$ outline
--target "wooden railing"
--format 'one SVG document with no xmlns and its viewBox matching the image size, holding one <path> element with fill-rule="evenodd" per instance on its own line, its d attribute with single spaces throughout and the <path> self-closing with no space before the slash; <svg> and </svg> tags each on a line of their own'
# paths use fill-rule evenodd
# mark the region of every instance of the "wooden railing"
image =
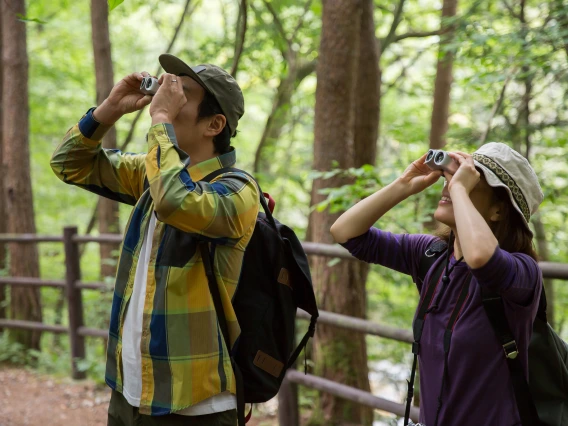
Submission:
<svg viewBox="0 0 568 426">
<path fill-rule="evenodd" d="M 0 277 L 0 284 L 15 286 L 48 287 L 64 289 L 68 304 L 68 326 L 58 325 L 50 325 L 38 322 L 4 319 L 0 319 L 0 328 L 13 328 L 69 334 L 70 340 L 72 378 L 83 379 L 87 374 L 78 368 L 78 361 L 85 357 L 85 335 L 105 338 L 109 335 L 107 330 L 86 327 L 83 320 L 82 290 L 107 290 L 110 286 L 101 282 L 92 282 L 88 283 L 81 281 L 79 245 L 90 242 L 120 244 L 123 236 L 114 234 L 95 236 L 79 236 L 76 227 L 65 227 L 62 236 L 50 236 L 30 234 L 11 235 L 7 234 L 0 234 L 0 244 L 11 243 L 27 244 L 49 242 L 58 242 L 64 244 L 66 273 L 64 280 L 46 280 L 30 277 Z M 299 413 L 296 384 L 316 389 L 354 402 L 401 416 L 405 415 L 402 404 L 378 397 L 368 392 L 312 375 L 289 369 L 278 396 L 279 400 L 279 424 L 283 426 L 299 426 Z M 362 333 L 409 343 L 413 341 L 411 331 L 331 312 L 320 311 L 319 324 L 324 324 Z M 305 242 L 302 246 L 308 255 L 333 257 L 350 260 L 355 260 L 346 250 L 339 246 Z M 568 264 L 539 262 L 544 278 L 568 280 Z M 305 311 L 298 310 L 297 317 L 302 320 L 311 318 Z M 411 418 L 416 422 L 418 417 L 418 407 L 412 407 Z"/>
</svg>

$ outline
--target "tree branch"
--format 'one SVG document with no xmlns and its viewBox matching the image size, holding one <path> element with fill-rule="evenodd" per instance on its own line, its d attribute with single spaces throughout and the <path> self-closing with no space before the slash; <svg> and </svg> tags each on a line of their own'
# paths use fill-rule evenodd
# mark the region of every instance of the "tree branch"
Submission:
<svg viewBox="0 0 568 426">
<path fill-rule="evenodd" d="M 489 134 L 491 129 L 491 125 L 494 118 L 496 114 L 500 108 L 503 102 L 506 90 L 507 87 L 512 77 L 516 71 L 516 67 L 509 72 L 502 88 L 500 94 L 491 111 L 487 126 L 485 130 L 480 139 L 479 144 L 480 146 L 486 143 Z"/>
<path fill-rule="evenodd" d="M 402 19 L 402 13 L 404 8 L 405 0 L 399 0 L 399 1 L 394 12 L 393 21 L 387 35 L 381 42 L 382 51 L 385 49 L 394 41 L 395 37 L 396 31 Z"/>
<path fill-rule="evenodd" d="M 296 38 L 297 34 L 303 25 L 305 17 L 306 16 L 308 11 L 311 6 L 312 2 L 312 0 L 307 0 L 305 5 L 304 8 L 304 12 L 301 16 L 294 30 L 290 39 L 293 42 Z"/>
<path fill-rule="evenodd" d="M 516 12 L 515 12 L 513 8 L 507 1 L 508 0 L 502 0 L 502 2 L 506 8 L 514 18 L 521 20 L 521 16 Z"/>
<path fill-rule="evenodd" d="M 408 38 L 421 38 L 441 35 L 443 32 L 443 30 L 439 29 L 431 31 L 416 31 L 404 33 L 394 37 L 393 42 L 397 42 Z"/>
<path fill-rule="evenodd" d="M 248 16 L 247 9 L 247 0 L 241 0 L 240 4 L 239 15 L 237 22 L 237 26 L 234 57 L 232 67 L 230 73 L 234 78 L 238 69 L 239 62 L 244 48 L 245 39 L 247 28 L 247 22 Z"/>
<path fill-rule="evenodd" d="M 272 6 L 271 2 L 267 1 L 268 0 L 263 0 L 264 4 L 271 14 L 274 22 L 278 31 L 286 43 L 289 50 L 292 50 L 292 43 L 290 39 L 288 38 L 285 30 L 282 23 L 279 18 L 276 12 Z"/>
<path fill-rule="evenodd" d="M 381 97 L 385 95 L 388 91 L 395 87 L 401 79 L 405 77 L 408 69 L 414 65 L 418 60 L 428 49 L 423 49 L 418 51 L 417 51 L 416 55 L 411 59 L 407 65 L 403 65 L 402 69 L 400 73 L 396 79 L 385 87 L 381 94 Z"/>
</svg>

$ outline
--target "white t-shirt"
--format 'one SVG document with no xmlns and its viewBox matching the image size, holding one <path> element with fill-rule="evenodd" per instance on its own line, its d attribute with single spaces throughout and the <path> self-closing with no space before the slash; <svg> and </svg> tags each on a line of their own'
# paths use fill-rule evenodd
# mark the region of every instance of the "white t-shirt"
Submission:
<svg viewBox="0 0 568 426">
<path fill-rule="evenodd" d="M 132 294 L 125 315 L 122 338 L 123 390 L 123 395 L 130 405 L 139 407 L 142 388 L 141 357 L 141 352 L 140 348 L 141 342 L 143 314 L 146 291 L 147 273 L 152 246 L 152 239 L 156 224 L 156 217 L 153 213 L 142 245 L 136 270 Z M 176 414 L 194 416 L 217 413 L 237 408 L 236 397 L 227 391 L 184 409 L 174 413 Z"/>
</svg>

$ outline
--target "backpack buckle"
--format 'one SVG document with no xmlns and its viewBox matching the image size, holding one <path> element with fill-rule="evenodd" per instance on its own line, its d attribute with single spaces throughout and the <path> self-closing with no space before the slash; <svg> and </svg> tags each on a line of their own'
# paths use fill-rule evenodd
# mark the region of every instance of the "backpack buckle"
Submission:
<svg viewBox="0 0 568 426">
<path fill-rule="evenodd" d="M 515 359 L 518 355 L 518 350 L 515 339 L 509 342 L 504 344 L 503 347 L 505 354 L 506 358 L 511 359 Z"/>
</svg>

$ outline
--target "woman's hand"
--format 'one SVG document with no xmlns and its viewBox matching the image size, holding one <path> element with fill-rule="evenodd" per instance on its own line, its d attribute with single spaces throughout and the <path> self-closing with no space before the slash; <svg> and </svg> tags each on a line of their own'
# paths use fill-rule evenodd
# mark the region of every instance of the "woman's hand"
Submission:
<svg viewBox="0 0 568 426">
<path fill-rule="evenodd" d="M 184 93 L 181 77 L 172 74 L 166 73 L 161 75 L 159 81 L 160 87 L 154 96 L 150 109 L 150 114 L 152 118 L 152 124 L 163 122 L 172 123 L 188 100 L 187 99 Z"/>
<path fill-rule="evenodd" d="M 480 180 L 480 174 L 477 170 L 474 163 L 472 155 L 461 152 L 450 152 L 449 155 L 458 162 L 459 167 L 455 174 L 451 175 L 447 173 L 443 173 L 448 181 L 448 189 L 451 193 L 453 188 L 463 188 L 468 195 L 470 194 Z"/>
<path fill-rule="evenodd" d="M 398 180 L 407 186 L 410 194 L 417 194 L 435 183 L 442 175 L 442 171 L 430 169 L 425 163 L 426 155 L 425 153 L 422 157 L 410 164 Z"/>
</svg>

